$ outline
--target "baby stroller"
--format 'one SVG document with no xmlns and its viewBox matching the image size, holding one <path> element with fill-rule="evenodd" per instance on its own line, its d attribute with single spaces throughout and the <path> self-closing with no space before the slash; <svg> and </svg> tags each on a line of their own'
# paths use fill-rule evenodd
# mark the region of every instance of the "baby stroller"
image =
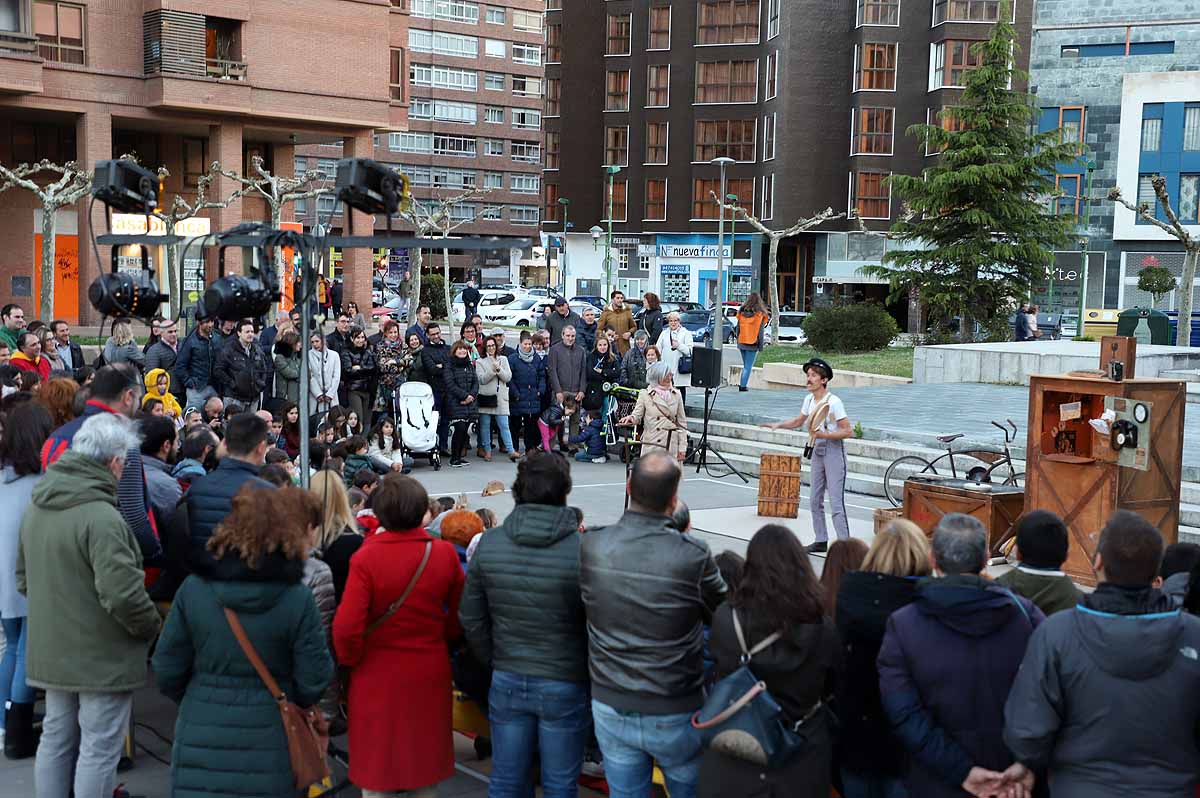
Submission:
<svg viewBox="0 0 1200 798">
<path fill-rule="evenodd" d="M 430 386 L 422 382 L 405 382 L 396 389 L 395 399 L 398 409 L 397 420 L 400 427 L 400 435 L 403 454 L 415 458 L 424 458 L 429 460 L 435 470 L 440 470 L 441 464 L 438 435 L 439 413 L 434 406 L 434 396 Z"/>
</svg>

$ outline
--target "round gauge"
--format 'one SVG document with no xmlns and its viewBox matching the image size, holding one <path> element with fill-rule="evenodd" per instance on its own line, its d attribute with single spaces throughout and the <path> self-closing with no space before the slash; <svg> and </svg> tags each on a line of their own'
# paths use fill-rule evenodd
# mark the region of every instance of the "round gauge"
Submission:
<svg viewBox="0 0 1200 798">
<path fill-rule="evenodd" d="M 1118 431 L 1116 435 L 1116 441 L 1118 448 L 1125 446 L 1126 442 L 1126 434 L 1122 431 Z"/>
<path fill-rule="evenodd" d="M 1144 423 L 1148 420 L 1149 412 L 1147 406 L 1142 403 L 1136 403 L 1133 409 L 1133 417 L 1137 423 Z"/>
</svg>

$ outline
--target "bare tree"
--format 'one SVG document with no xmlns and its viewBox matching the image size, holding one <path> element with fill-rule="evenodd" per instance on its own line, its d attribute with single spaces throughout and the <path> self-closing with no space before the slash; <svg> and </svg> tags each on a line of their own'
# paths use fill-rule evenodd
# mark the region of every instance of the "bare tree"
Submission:
<svg viewBox="0 0 1200 798">
<path fill-rule="evenodd" d="M 418 201 L 412 201 L 402 213 L 402 218 L 414 226 L 416 236 L 423 239 L 437 232 L 442 239 L 448 239 L 451 233 L 475 219 L 454 219 L 451 214 L 456 205 L 482 198 L 489 193 L 491 189 L 473 188 L 451 196 L 434 198 L 432 206 L 427 206 Z M 421 248 L 416 249 L 416 262 L 412 269 L 409 287 L 409 322 L 415 321 L 415 312 L 420 305 L 421 283 L 420 277 L 422 264 Z M 445 245 L 442 249 L 445 305 L 448 319 L 452 316 L 452 309 L 450 285 L 449 250 Z"/>
<path fill-rule="evenodd" d="M 771 309 L 772 340 L 778 340 L 780 307 L 777 286 L 777 260 L 780 241 L 819 226 L 827 222 L 845 217 L 845 213 L 835 212 L 829 207 L 811 217 L 802 218 L 787 228 L 773 230 L 740 205 L 733 205 L 723 202 L 715 192 L 709 192 L 722 210 L 732 210 L 735 219 L 738 214 L 756 230 L 769 240 L 769 297 Z"/>
<path fill-rule="evenodd" d="M 0 165 L 0 192 L 14 187 L 26 189 L 34 194 L 40 201 L 42 210 L 42 240 L 40 266 L 40 301 L 38 313 L 39 317 L 48 320 L 54 318 L 54 282 L 56 259 L 56 212 L 61 208 L 73 204 L 88 194 L 91 188 L 92 171 L 81 169 L 73 160 L 59 165 L 44 159 L 35 163 L 22 163 L 14 168 Z M 57 177 L 42 185 L 35 178 L 44 173 Z"/>
</svg>

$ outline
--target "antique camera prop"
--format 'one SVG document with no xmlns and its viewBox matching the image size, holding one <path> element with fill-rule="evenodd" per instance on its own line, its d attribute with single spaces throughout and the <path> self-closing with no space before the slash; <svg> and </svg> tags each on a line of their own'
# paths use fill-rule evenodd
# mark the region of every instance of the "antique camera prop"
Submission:
<svg viewBox="0 0 1200 798">
<path fill-rule="evenodd" d="M 260 250 L 262 265 L 250 268 L 245 275 L 225 275 L 225 253 L 229 246 L 222 246 L 219 251 L 219 270 L 220 278 L 210 285 L 203 295 L 204 305 L 209 314 L 221 320 L 237 320 L 262 316 L 268 314 L 272 303 L 278 301 L 281 293 L 278 277 L 272 265 L 274 255 L 265 248 Z"/>
<path fill-rule="evenodd" d="M 155 275 L 149 264 L 149 250 L 145 245 L 140 246 L 141 268 L 138 272 L 118 271 L 118 249 L 113 248 L 111 272 L 102 275 L 92 282 L 88 291 L 89 302 L 104 316 L 137 318 L 148 321 L 156 315 L 161 304 L 168 299 L 159 290 Z"/>
<path fill-rule="evenodd" d="M 97 162 L 94 172 L 92 188 L 92 195 L 109 208 L 118 212 L 140 214 L 149 214 L 157 206 L 157 178 L 155 174 L 130 160 L 108 160 Z"/>
</svg>

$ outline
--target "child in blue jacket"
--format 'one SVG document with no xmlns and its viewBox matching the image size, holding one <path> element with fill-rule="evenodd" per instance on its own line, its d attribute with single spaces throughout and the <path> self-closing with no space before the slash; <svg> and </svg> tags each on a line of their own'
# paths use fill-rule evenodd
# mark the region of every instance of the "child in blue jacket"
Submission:
<svg viewBox="0 0 1200 798">
<path fill-rule="evenodd" d="M 570 443 L 574 445 L 581 444 L 585 447 L 575 454 L 575 460 L 582 462 L 590 461 L 599 464 L 607 462 L 607 453 L 603 420 L 601 413 L 592 411 L 588 415 L 588 421 L 586 425 L 581 425 L 580 431 L 578 435 L 570 439 Z"/>
</svg>

